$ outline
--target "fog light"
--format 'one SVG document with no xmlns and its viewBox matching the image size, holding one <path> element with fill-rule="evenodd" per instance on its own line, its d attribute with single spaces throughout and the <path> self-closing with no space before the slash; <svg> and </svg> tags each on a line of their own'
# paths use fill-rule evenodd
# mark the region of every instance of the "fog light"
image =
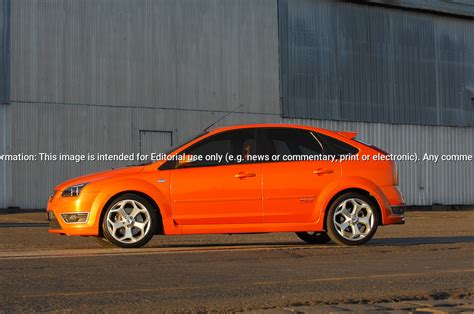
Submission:
<svg viewBox="0 0 474 314">
<path fill-rule="evenodd" d="M 89 213 L 64 213 L 62 214 L 61 215 L 62 219 L 67 223 L 86 223 L 88 220 Z"/>
</svg>

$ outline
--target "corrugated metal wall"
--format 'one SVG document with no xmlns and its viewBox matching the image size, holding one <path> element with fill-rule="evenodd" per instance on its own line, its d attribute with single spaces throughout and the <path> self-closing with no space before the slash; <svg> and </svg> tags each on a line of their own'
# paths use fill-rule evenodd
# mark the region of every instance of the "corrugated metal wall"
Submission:
<svg viewBox="0 0 474 314">
<path fill-rule="evenodd" d="M 278 113 L 278 73 L 277 6 L 274 0 L 210 0 L 188 1 L 150 0 L 14 0 L 12 6 L 12 99 L 16 102 L 87 104 L 92 105 L 211 110 L 228 110 L 242 103 L 246 112 Z"/>
<path fill-rule="evenodd" d="M 243 108 L 222 122 L 218 126 L 241 123 L 286 122 L 317 125 L 329 128 L 361 131 L 361 137 L 394 153 L 418 152 L 441 153 L 474 153 L 474 128 L 440 127 L 289 119 L 281 118 L 277 0 L 242 0 L 159 1 L 145 0 L 14 0 L 12 4 L 11 35 L 12 101 L 10 106 L 0 106 L 0 152 L 15 153 L 135 153 L 140 151 L 140 130 L 155 130 L 171 132 L 173 143 L 177 143 L 199 132 L 232 108 L 244 103 Z M 17 206 L 24 208 L 42 208 L 54 185 L 71 177 L 127 164 L 123 162 L 44 163 L 21 162 L 0 164 L 0 207 Z M 400 164 L 402 188 L 409 204 L 428 205 L 433 203 L 454 204 L 474 204 L 472 164 L 408 164 Z M 331 81 L 331 72 L 321 71 L 321 86 L 339 86 L 337 81 Z M 331 91 L 318 86 L 310 95 L 322 100 Z M 328 50 L 311 57 L 331 62 L 332 51 Z M 329 12 L 323 10 L 319 24 L 332 24 Z M 472 73 L 466 73 L 466 80 L 473 80 Z M 354 62 L 350 57 L 345 62 Z"/>
<path fill-rule="evenodd" d="M 9 200 L 11 194 L 8 188 L 10 184 L 7 168 L 9 166 L 7 163 L 0 161 L 0 208 L 4 208 L 8 206 Z M 0 155 L 5 154 L 8 150 L 8 140 L 11 133 L 7 126 L 7 111 L 8 107 L 0 105 Z"/>
<path fill-rule="evenodd" d="M 474 24 L 472 18 L 452 17 L 386 7 L 339 1 L 279 0 L 279 8 L 283 114 L 287 117 L 411 124 L 474 126 L 474 108 L 471 102 L 469 88 L 474 87 Z"/>
<path fill-rule="evenodd" d="M 331 121 L 321 121 L 305 119 L 284 119 L 283 122 L 315 126 L 334 130 L 353 131 L 359 132 L 359 139 L 375 145 L 393 154 L 399 154 L 416 153 L 421 160 L 424 154 L 474 154 L 474 129 L 470 128 L 411 125 L 401 125 L 374 123 Z M 474 162 L 414 162 L 396 162 L 399 168 L 400 188 L 403 193 L 408 204 L 413 205 L 452 204 L 456 205 L 463 204 L 474 204 Z"/>
<path fill-rule="evenodd" d="M 0 0 L 0 105 L 7 103 L 9 99 L 10 83 L 9 50 L 10 52 L 10 0 Z"/>
<path fill-rule="evenodd" d="M 390 6 L 431 11 L 456 15 L 462 15 L 467 16 L 474 17 L 474 2 L 471 0 L 365 0 L 366 3 L 373 3 L 385 5 Z"/>
<path fill-rule="evenodd" d="M 11 118 L 15 123 L 11 134 L 14 152 L 32 153 L 43 152 L 76 154 L 83 153 L 126 153 L 139 152 L 140 130 L 154 130 L 173 131 L 174 143 L 198 132 L 223 113 L 243 103 L 241 111 L 246 113 L 245 121 L 251 121 L 266 114 L 272 117 L 279 114 L 279 86 L 277 4 L 274 0 L 202 0 L 198 1 L 138 0 L 14 0 L 12 4 L 12 62 Z M 127 164 L 119 162 L 95 163 L 48 163 L 12 163 L 11 185 L 14 192 L 9 204 L 25 208 L 42 207 L 53 187 L 61 181 L 82 174 Z"/>
</svg>

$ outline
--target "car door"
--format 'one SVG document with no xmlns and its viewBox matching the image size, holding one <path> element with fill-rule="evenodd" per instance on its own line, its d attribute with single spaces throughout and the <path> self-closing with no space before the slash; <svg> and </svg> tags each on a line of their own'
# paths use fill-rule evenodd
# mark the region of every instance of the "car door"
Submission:
<svg viewBox="0 0 474 314">
<path fill-rule="evenodd" d="M 180 225 L 230 224 L 238 224 L 261 223 L 263 219 L 262 215 L 261 172 L 261 164 L 247 162 L 248 156 L 255 154 L 256 146 L 256 129 L 237 129 L 216 134 L 204 139 L 185 150 L 184 154 L 190 156 L 194 159 L 201 159 L 197 157 L 202 155 L 202 160 L 191 162 L 178 167 L 171 171 L 171 192 L 174 221 Z M 217 156 L 221 156 L 223 160 L 212 159 Z M 229 160 L 229 156 L 233 156 L 234 160 Z"/>
<path fill-rule="evenodd" d="M 315 204 L 322 191 L 329 185 L 335 185 L 339 184 L 341 173 L 340 162 L 335 162 L 318 160 L 314 161 L 291 161 L 291 159 L 308 159 L 312 156 L 322 159 L 325 155 L 322 145 L 315 134 L 307 130 L 288 128 L 264 128 L 262 132 L 264 153 L 269 155 L 273 161 L 262 164 L 263 186 L 263 214 L 265 223 L 282 223 L 309 222 L 316 221 L 319 217 L 319 210 L 315 210 Z"/>
</svg>

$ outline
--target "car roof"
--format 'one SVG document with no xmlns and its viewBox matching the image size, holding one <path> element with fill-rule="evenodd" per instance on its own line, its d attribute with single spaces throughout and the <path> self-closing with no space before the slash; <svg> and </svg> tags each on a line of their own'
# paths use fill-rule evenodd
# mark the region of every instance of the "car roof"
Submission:
<svg viewBox="0 0 474 314">
<path fill-rule="evenodd" d="M 282 128 L 297 128 L 301 129 L 320 130 L 324 131 L 335 132 L 328 130 L 306 125 L 289 124 L 269 123 L 261 123 L 259 124 L 240 124 L 221 127 L 215 128 L 210 129 L 211 132 L 219 132 L 229 130 L 247 128 L 267 128 L 265 127 L 271 128 L 275 127 Z"/>
<path fill-rule="evenodd" d="M 356 137 L 358 133 L 357 132 L 339 131 L 325 129 L 312 126 L 305 125 L 291 124 L 267 123 L 262 123 L 258 124 L 243 124 L 227 126 L 209 129 L 209 133 L 213 134 L 222 132 L 223 131 L 251 128 L 289 128 L 298 129 L 309 130 L 324 134 L 338 137 L 342 137 L 345 139 L 352 139 Z"/>
</svg>

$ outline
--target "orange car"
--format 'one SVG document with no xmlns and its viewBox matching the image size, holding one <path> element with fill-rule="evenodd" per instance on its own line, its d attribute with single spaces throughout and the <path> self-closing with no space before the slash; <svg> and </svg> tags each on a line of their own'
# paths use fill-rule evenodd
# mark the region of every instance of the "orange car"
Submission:
<svg viewBox="0 0 474 314">
<path fill-rule="evenodd" d="M 141 247 L 155 235 L 260 233 L 269 232 L 294 232 L 303 240 L 310 243 L 323 243 L 331 240 L 348 245 L 363 244 L 372 238 L 378 226 L 404 223 L 405 202 L 398 188 L 397 170 L 389 155 L 376 147 L 355 140 L 356 133 L 331 131 L 307 126 L 272 124 L 259 124 L 226 127 L 208 131 L 172 151 L 161 159 L 147 164 L 93 174 L 71 180 L 57 186 L 49 200 L 47 211 L 51 233 L 99 237 L 120 247 Z"/>
</svg>

